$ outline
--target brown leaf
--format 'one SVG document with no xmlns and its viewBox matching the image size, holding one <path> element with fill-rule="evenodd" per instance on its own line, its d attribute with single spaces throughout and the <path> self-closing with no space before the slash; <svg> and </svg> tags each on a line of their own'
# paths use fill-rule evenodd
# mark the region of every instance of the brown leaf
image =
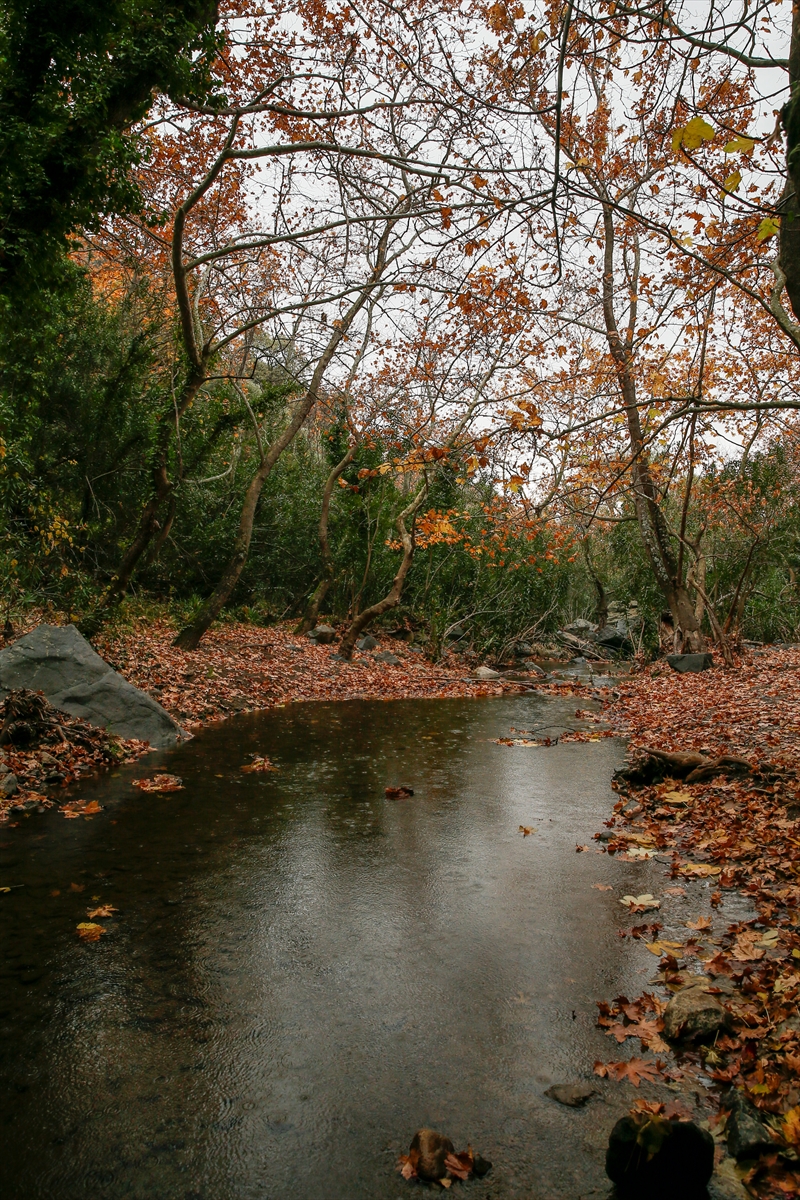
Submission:
<svg viewBox="0 0 800 1200">
<path fill-rule="evenodd" d="M 93 942 L 99 940 L 102 934 L 106 932 L 103 926 L 89 922 L 82 922 L 77 925 L 78 934 L 81 940 Z"/>
<path fill-rule="evenodd" d="M 626 1061 L 609 1063 L 595 1062 L 594 1071 L 597 1075 L 618 1081 L 627 1080 L 638 1088 L 642 1079 L 648 1082 L 655 1082 L 658 1074 L 663 1068 L 665 1064 L 659 1060 L 654 1062 L 633 1058 Z"/>
<path fill-rule="evenodd" d="M 99 917 L 104 918 L 111 917 L 114 913 L 118 911 L 116 907 L 106 904 L 107 905 L 102 905 L 90 911 L 87 909 L 87 914 L 90 920 Z"/>
<path fill-rule="evenodd" d="M 153 793 L 168 793 L 183 789 L 183 784 L 181 779 L 175 775 L 167 774 L 156 774 L 152 779 L 144 778 L 136 779 L 132 781 L 132 786 L 136 787 L 143 791 Z"/>
<path fill-rule="evenodd" d="M 403 799 L 408 798 L 414 795 L 413 789 L 404 785 L 394 787 L 385 787 L 385 794 L 388 799 Z"/>
</svg>

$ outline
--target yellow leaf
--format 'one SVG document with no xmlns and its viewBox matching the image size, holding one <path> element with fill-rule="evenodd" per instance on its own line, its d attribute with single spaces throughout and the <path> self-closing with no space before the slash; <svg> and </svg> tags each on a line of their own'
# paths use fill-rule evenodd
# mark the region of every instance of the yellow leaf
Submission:
<svg viewBox="0 0 800 1200">
<path fill-rule="evenodd" d="M 673 150 L 676 154 L 682 147 L 687 150 L 697 149 L 703 142 L 712 140 L 715 135 L 713 127 L 700 117 L 695 117 L 687 123 L 687 125 L 674 131 L 672 137 L 672 144 Z"/>
<path fill-rule="evenodd" d="M 742 177 L 741 172 L 737 170 L 731 173 L 725 180 L 723 184 L 723 191 L 727 193 L 731 193 L 736 191 L 741 183 Z"/>
<path fill-rule="evenodd" d="M 783 1133 L 788 1143 L 795 1145 L 800 1144 L 800 1106 L 795 1106 L 786 1113 L 783 1122 Z"/>
<path fill-rule="evenodd" d="M 737 135 L 724 146 L 724 153 L 728 154 L 735 153 L 742 153 L 749 154 L 753 149 L 755 144 L 754 140 L 744 135 Z"/>
<path fill-rule="evenodd" d="M 760 223 L 757 232 L 757 241 L 765 241 L 772 237 L 779 232 L 780 224 L 778 218 L 766 217 Z"/>
<path fill-rule="evenodd" d="M 103 933 L 106 932 L 103 926 L 90 922 L 82 922 L 77 925 L 77 929 L 80 939 L 86 941 L 98 941 Z"/>
<path fill-rule="evenodd" d="M 692 803 L 693 798 L 691 794 L 678 791 L 671 791 L 664 794 L 661 798 L 664 803 L 673 806 L 684 806 Z"/>
</svg>

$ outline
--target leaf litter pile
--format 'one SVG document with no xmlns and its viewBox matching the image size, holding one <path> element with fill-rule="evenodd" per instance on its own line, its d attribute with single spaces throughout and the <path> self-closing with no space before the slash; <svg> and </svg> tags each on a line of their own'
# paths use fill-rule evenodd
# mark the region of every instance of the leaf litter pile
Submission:
<svg viewBox="0 0 800 1200">
<path fill-rule="evenodd" d="M 101 770 L 127 762 L 133 762 L 148 750 L 148 743 L 113 736 L 83 720 L 71 716 L 52 707 L 41 694 L 24 689 L 9 692 L 0 707 L 0 822 L 12 821 L 28 811 L 55 807 L 59 790 Z M 75 800 L 60 807 L 64 817 L 90 817 L 102 810 L 98 803 Z"/>
<path fill-rule="evenodd" d="M 654 1057 L 595 1064 L 596 1074 L 615 1079 L 704 1081 L 718 1101 L 717 1127 L 728 1125 L 728 1142 L 740 1160 L 739 1173 L 749 1193 L 759 1197 L 800 1196 L 800 752 L 800 650 L 773 648 L 746 656 L 737 669 L 678 675 L 661 666 L 620 683 L 615 703 L 605 711 L 619 734 L 631 738 L 630 764 L 613 782 L 619 797 L 604 831 L 595 835 L 600 849 L 632 862 L 646 854 L 667 865 L 674 885 L 662 889 L 671 911 L 686 898 L 688 881 L 701 881 L 708 890 L 707 913 L 681 923 L 683 932 L 662 938 L 661 900 L 650 893 L 621 899 L 628 912 L 646 916 L 620 935 L 641 940 L 658 961 L 657 977 L 666 998 L 652 994 L 600 1003 L 599 1025 L 620 1045 L 632 1043 Z M 693 1014 L 684 1026 L 668 1023 L 679 994 Z M 761 1137 L 741 1143 L 742 1111 Z M 742 897 L 748 904 L 745 919 L 725 920 L 726 901 L 742 914 Z"/>
<path fill-rule="evenodd" d="M 382 636 L 374 652 L 356 653 L 350 663 L 334 657 L 336 646 L 317 645 L 312 639 L 293 634 L 289 625 L 264 627 L 230 623 L 209 631 L 195 651 L 183 651 L 173 646 L 175 627 L 166 620 L 156 620 L 95 640 L 97 651 L 127 679 L 159 701 L 187 729 L 239 712 L 270 708 L 293 702 L 362 699 L 382 700 L 497 695 L 512 685 L 500 680 L 487 681 L 466 679 L 464 664 L 433 665 L 403 641 Z M 401 663 L 389 665 L 375 655 L 388 648 Z"/>
</svg>

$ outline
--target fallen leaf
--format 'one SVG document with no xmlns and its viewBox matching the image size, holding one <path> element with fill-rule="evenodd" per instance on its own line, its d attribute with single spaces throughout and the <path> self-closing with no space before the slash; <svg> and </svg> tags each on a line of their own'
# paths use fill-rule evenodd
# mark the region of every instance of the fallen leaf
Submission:
<svg viewBox="0 0 800 1200">
<path fill-rule="evenodd" d="M 527 827 L 520 824 L 519 830 L 523 835 L 525 837 L 529 836 L 535 831 L 533 827 Z"/>
<path fill-rule="evenodd" d="M 254 755 L 251 763 L 243 765 L 240 769 L 245 772 L 271 772 L 279 770 L 267 756 Z"/>
<path fill-rule="evenodd" d="M 660 908 L 660 902 L 653 897 L 652 894 L 647 893 L 638 896 L 628 895 L 624 896 L 619 902 L 624 906 L 628 907 L 633 911 L 641 911 Z"/>
<path fill-rule="evenodd" d="M 686 888 L 674 886 L 676 887 L 670 887 L 665 889 L 665 894 L 676 897 L 686 897 Z"/>
<path fill-rule="evenodd" d="M 688 921 L 685 923 L 687 928 L 696 931 L 710 931 L 712 927 L 712 919 L 709 917 L 701 917 L 694 921 Z"/>
<path fill-rule="evenodd" d="M 80 939 L 86 941 L 98 941 L 102 934 L 106 932 L 103 926 L 90 922 L 82 922 L 77 925 L 77 929 Z"/>
<path fill-rule="evenodd" d="M 605 1063 L 595 1062 L 594 1071 L 597 1075 L 618 1081 L 627 1080 L 638 1088 L 642 1079 L 648 1082 L 656 1082 L 658 1073 L 662 1070 L 665 1064 L 658 1059 L 654 1062 L 633 1058 L 626 1061 Z"/>
<path fill-rule="evenodd" d="M 577 853 L 583 852 L 587 852 L 589 850 L 589 846 L 587 845 L 576 844 L 575 848 Z"/>
<path fill-rule="evenodd" d="M 414 795 L 413 789 L 407 786 L 400 786 L 396 787 L 385 787 L 385 794 L 388 799 L 401 799 L 408 798 Z"/>
<path fill-rule="evenodd" d="M 591 888 L 602 891 L 613 891 L 613 886 L 600 883 L 594 883 Z"/>
<path fill-rule="evenodd" d="M 79 885 L 75 883 L 70 883 L 70 891 L 79 893 L 85 890 L 85 885 Z"/>
<path fill-rule="evenodd" d="M 661 801 L 671 806 L 686 806 L 691 804 L 693 800 L 692 794 L 678 791 L 670 791 L 661 796 Z"/>
<path fill-rule="evenodd" d="M 722 868 L 708 863 L 694 863 L 689 862 L 681 864 L 680 869 L 681 873 L 701 877 L 708 877 L 720 875 Z"/>
<path fill-rule="evenodd" d="M 143 791 L 151 793 L 165 793 L 172 792 L 183 789 L 183 784 L 181 779 L 175 775 L 167 774 L 157 774 L 151 779 L 146 778 L 136 779 L 132 781 L 132 786 L 136 787 Z"/>
<path fill-rule="evenodd" d="M 90 911 L 87 909 L 87 914 L 90 920 L 99 917 L 105 918 L 113 916 L 111 915 L 118 911 L 116 907 L 107 904 L 98 907 Z"/>
</svg>

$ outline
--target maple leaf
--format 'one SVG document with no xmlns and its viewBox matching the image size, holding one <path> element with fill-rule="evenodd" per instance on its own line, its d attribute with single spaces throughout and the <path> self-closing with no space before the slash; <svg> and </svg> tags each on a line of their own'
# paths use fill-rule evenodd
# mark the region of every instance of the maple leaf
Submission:
<svg viewBox="0 0 800 1200">
<path fill-rule="evenodd" d="M 696 931 L 707 931 L 712 929 L 712 920 L 708 917 L 701 917 L 694 921 L 686 921 L 686 927 Z"/>
<path fill-rule="evenodd" d="M 525 837 L 530 836 L 534 831 L 534 827 L 527 827 L 520 824 L 519 830 L 523 835 Z"/>
<path fill-rule="evenodd" d="M 648 1082 L 655 1082 L 658 1074 L 666 1066 L 660 1059 L 654 1062 L 636 1058 L 625 1061 L 605 1063 L 598 1061 L 594 1063 L 594 1071 L 597 1075 L 618 1081 L 627 1080 L 638 1088 L 642 1079 Z"/>
<path fill-rule="evenodd" d="M 108 905 L 102 905 L 90 911 L 87 909 L 87 914 L 90 920 L 99 917 L 103 918 L 110 917 L 116 912 L 118 911 L 116 907 L 106 904 Z"/>
</svg>

